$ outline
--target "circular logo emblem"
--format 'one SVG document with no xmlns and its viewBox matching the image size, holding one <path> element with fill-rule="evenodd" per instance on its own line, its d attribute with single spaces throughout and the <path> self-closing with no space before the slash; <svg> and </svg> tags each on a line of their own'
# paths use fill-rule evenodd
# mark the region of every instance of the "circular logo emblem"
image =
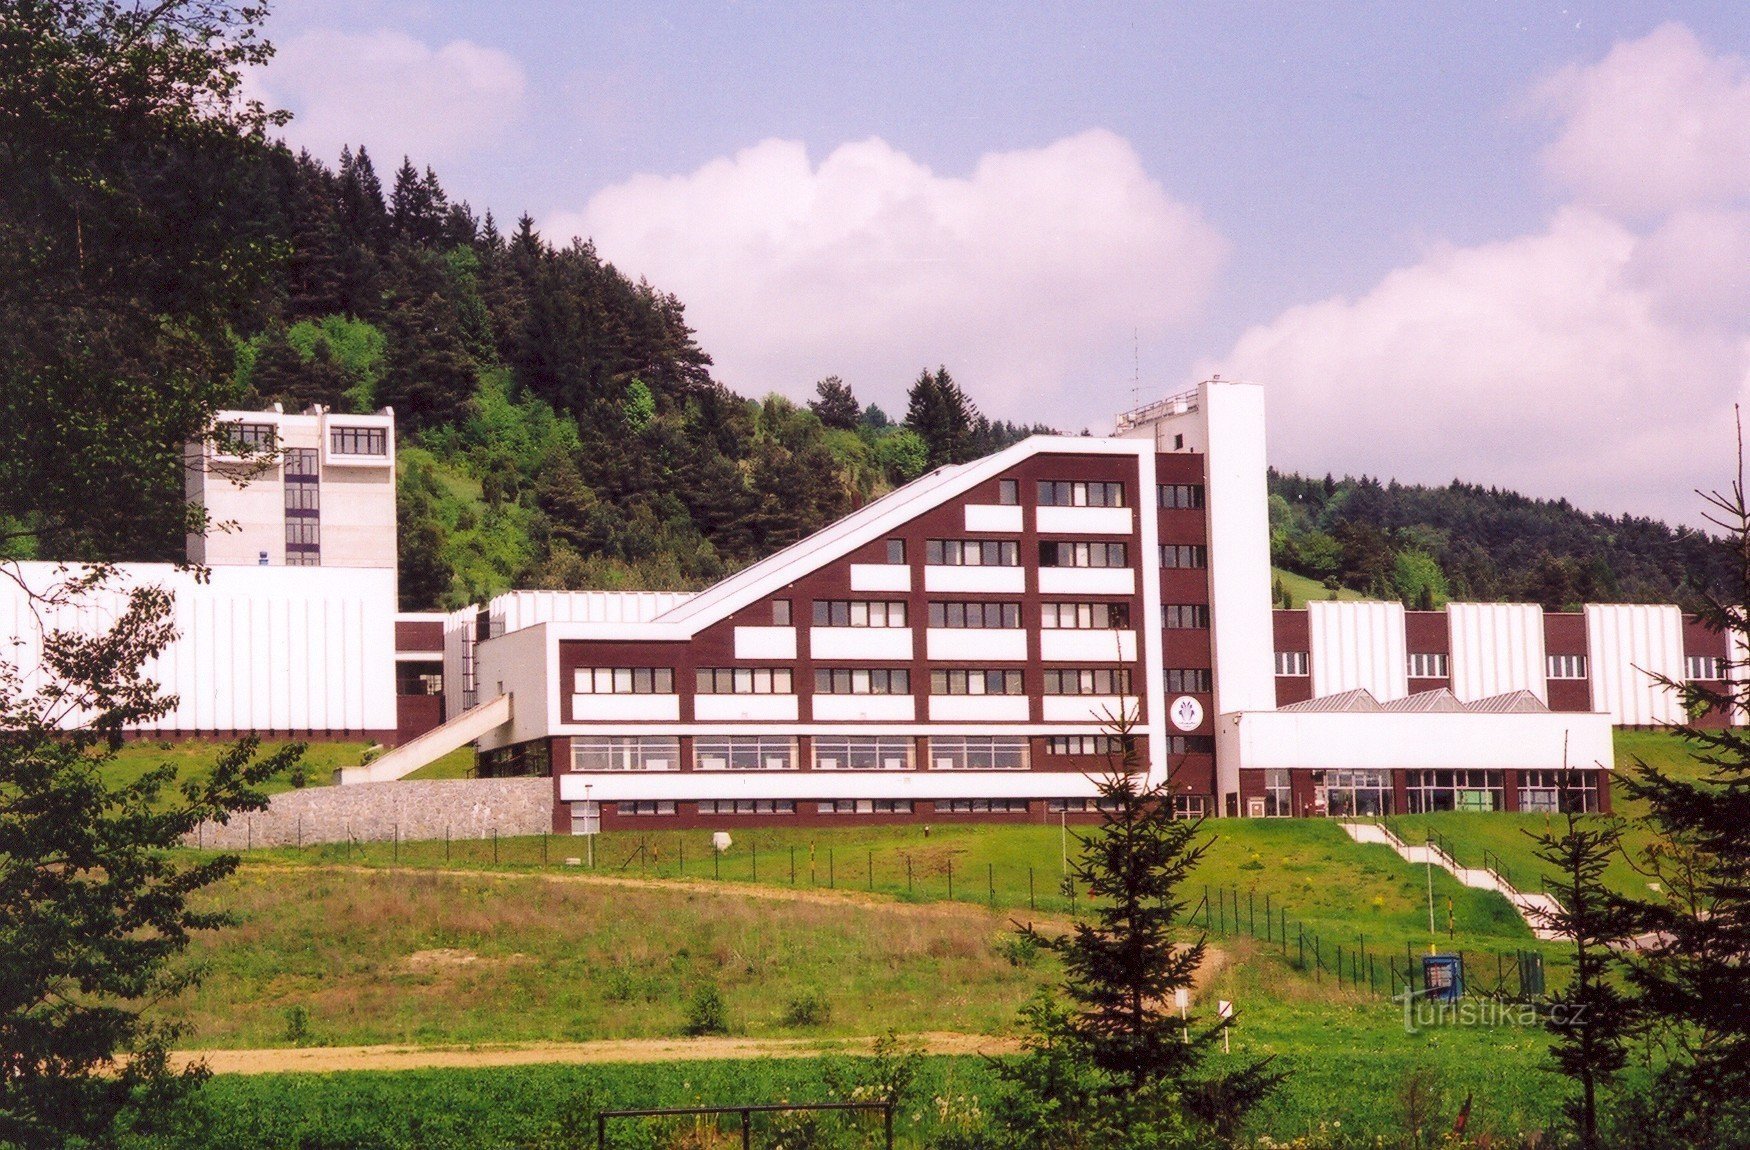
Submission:
<svg viewBox="0 0 1750 1150">
<path fill-rule="evenodd" d="M 1169 715 L 1174 727 L 1183 732 L 1191 732 L 1203 723 L 1204 711 L 1202 706 L 1193 696 L 1181 695 L 1172 702 L 1169 709 Z"/>
</svg>

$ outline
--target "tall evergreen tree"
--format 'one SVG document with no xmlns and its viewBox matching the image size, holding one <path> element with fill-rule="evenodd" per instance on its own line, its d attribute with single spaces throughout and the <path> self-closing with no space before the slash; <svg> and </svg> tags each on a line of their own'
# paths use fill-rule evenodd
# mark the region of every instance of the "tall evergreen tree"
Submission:
<svg viewBox="0 0 1750 1150">
<path fill-rule="evenodd" d="M 459 421 L 466 413 L 475 388 L 477 369 L 459 333 L 459 320 L 453 305 L 436 292 L 400 305 L 390 316 L 384 372 L 377 389 L 377 402 L 395 409 L 398 424 L 410 433 L 426 427 Z"/>
<path fill-rule="evenodd" d="M 980 417 L 976 408 L 952 379 L 945 367 L 939 367 L 935 373 L 923 371 L 908 392 L 908 408 L 905 424 L 922 437 L 929 449 L 928 466 L 932 468 L 965 462 L 975 457 L 975 430 Z"/>
<path fill-rule="evenodd" d="M 816 386 L 817 398 L 809 403 L 809 407 L 825 426 L 847 430 L 855 430 L 862 420 L 862 409 L 850 387 L 835 375 L 820 380 Z"/>
</svg>

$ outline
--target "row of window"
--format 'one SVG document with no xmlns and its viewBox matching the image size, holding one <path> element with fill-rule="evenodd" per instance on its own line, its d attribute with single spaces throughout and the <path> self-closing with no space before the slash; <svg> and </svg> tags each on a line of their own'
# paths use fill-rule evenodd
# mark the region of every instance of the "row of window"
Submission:
<svg viewBox="0 0 1750 1150">
<path fill-rule="evenodd" d="M 815 600 L 811 616 L 815 627 L 900 628 L 907 626 L 907 605 L 905 601 L 861 600 Z M 1021 627 L 1021 603 L 1012 601 L 933 601 L 928 604 L 928 625 L 933 628 L 970 629 L 1017 629 Z M 1047 629 L 1124 629 L 1130 626 L 1129 603 L 1077 602 L 1053 602 L 1042 604 L 1041 625 Z M 789 625 L 790 602 L 776 599 L 773 603 L 773 625 Z"/>
<path fill-rule="evenodd" d="M 698 668 L 695 673 L 696 695 L 786 695 L 794 693 L 794 672 L 789 668 Z M 813 690 L 818 695 L 906 695 L 912 691 L 909 668 L 815 668 Z M 574 694 L 674 694 L 674 674 L 671 668 L 575 668 Z M 1024 673 L 1018 669 L 954 668 L 931 671 L 930 695 L 1024 695 Z M 1044 694 L 1050 696 L 1085 695 L 1119 695 L 1131 693 L 1131 671 L 1125 668 L 1056 668 L 1044 670 Z M 1165 672 L 1169 692 L 1210 692 L 1213 683 L 1209 669 L 1170 669 Z"/>
<path fill-rule="evenodd" d="M 973 540 L 931 539 L 926 542 L 926 564 L 932 566 L 1019 567 L 1019 543 L 1012 540 Z M 1039 545 L 1039 566 L 1049 568 L 1123 568 L 1129 565 L 1127 544 L 1120 542 L 1042 541 Z"/>
<path fill-rule="evenodd" d="M 911 799 L 837 799 L 817 801 L 815 808 L 818 814 L 912 814 L 915 806 Z M 797 806 L 794 800 L 697 800 L 697 811 L 702 815 L 796 814 Z M 1030 800 L 1015 798 L 936 799 L 932 805 L 935 813 L 1028 813 Z M 619 816 L 671 816 L 677 814 L 677 803 L 673 801 L 620 801 L 615 804 Z M 1108 801 L 1089 798 L 1059 798 L 1046 800 L 1049 812 L 1090 813 L 1112 808 Z M 589 804 L 573 803 L 573 833 L 585 833 L 585 826 L 594 822 L 593 814 L 579 809 Z"/>
<path fill-rule="evenodd" d="M 353 455 L 386 456 L 388 448 L 386 428 L 334 427 L 330 429 L 330 451 L 335 454 Z M 277 426 L 270 423 L 241 422 L 226 427 L 221 438 L 223 447 L 238 446 L 251 452 L 271 451 L 278 446 Z M 314 455 L 313 449 L 289 449 L 287 455 L 294 451 L 309 451 Z"/>
<path fill-rule="evenodd" d="M 1504 809 L 1505 776 L 1503 771 L 1475 770 L 1423 770 L 1406 772 L 1406 807 L 1411 814 L 1444 811 L 1494 811 Z M 1313 771 L 1311 810 L 1333 817 L 1377 816 L 1393 814 L 1393 786 L 1390 772 L 1383 770 Z M 1520 811 L 1596 811 L 1598 807 L 1598 781 L 1595 772 L 1573 772 L 1566 780 L 1558 770 L 1527 770 L 1519 773 L 1517 796 Z M 1265 770 L 1262 813 L 1268 817 L 1289 817 L 1295 814 L 1290 773 L 1286 768 Z"/>
<path fill-rule="evenodd" d="M 580 772 L 627 771 L 671 771 L 680 768 L 680 744 L 676 736 L 593 736 L 572 738 L 572 770 Z M 693 752 L 694 770 L 792 770 L 798 767 L 797 740 L 788 736 L 769 735 L 695 736 Z M 911 770 L 913 765 L 914 741 L 907 736 L 820 736 L 813 739 L 814 768 L 820 770 Z M 928 743 L 929 763 L 937 770 L 1027 769 L 1029 741 L 1023 737 L 985 736 L 933 736 Z"/>
<path fill-rule="evenodd" d="M 1450 673 L 1450 658 L 1448 654 L 1435 652 L 1413 652 L 1406 655 L 1407 675 L 1411 678 L 1448 678 Z M 1588 658 L 1583 655 L 1562 654 L 1546 656 L 1546 677 L 1550 680 L 1585 680 L 1588 674 Z M 1309 675 L 1309 653 L 1302 651 L 1277 651 L 1275 655 L 1275 674 L 1286 677 L 1303 677 Z M 1709 656 L 1687 656 L 1686 673 L 1689 679 L 1715 679 L 1723 677 L 1724 660 Z"/>
<path fill-rule="evenodd" d="M 1037 486 L 1038 502 L 1040 506 L 1079 507 L 1121 507 L 1125 505 L 1124 484 L 1116 482 L 1051 481 L 1040 481 Z"/>
<path fill-rule="evenodd" d="M 1160 567 L 1167 569 L 1202 569 L 1208 567 L 1208 550 L 1206 545 L 1163 544 L 1159 547 Z"/>
</svg>

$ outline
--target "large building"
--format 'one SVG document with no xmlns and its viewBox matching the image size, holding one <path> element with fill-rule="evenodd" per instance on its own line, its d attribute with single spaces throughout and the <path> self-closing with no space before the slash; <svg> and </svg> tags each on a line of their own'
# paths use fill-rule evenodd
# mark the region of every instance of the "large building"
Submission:
<svg viewBox="0 0 1750 1150">
<path fill-rule="evenodd" d="M 1263 816 L 1553 807 L 1565 765 L 1586 779 L 1580 802 L 1608 809 L 1613 724 L 1654 725 L 1681 720 L 1678 698 L 1655 677 L 1718 679 L 1729 661 L 1722 637 L 1685 623 L 1675 607 L 1596 604 L 1569 616 L 1522 604 L 1455 604 L 1446 612 L 1406 612 L 1396 603 L 1316 602 L 1303 611 L 1273 610 L 1268 543 L 1263 389 L 1217 380 L 1122 417 L 1112 438 L 1035 437 L 985 459 L 936 471 L 703 592 L 686 598 L 512 595 L 451 618 L 446 671 L 463 704 L 510 695 L 512 718 L 480 740 L 483 772 L 553 776 L 556 826 L 881 820 L 1034 819 L 1089 812 L 1121 726 L 1131 734 L 1153 781 L 1167 783 L 1183 815 Z"/>
<path fill-rule="evenodd" d="M 1266 817 L 1460 810 L 1547 810 L 1562 802 L 1562 768 L 1579 770 L 1585 806 L 1609 809 L 1613 725 L 1658 726 L 1684 718 L 1671 683 L 1741 674 L 1743 654 L 1669 605 L 1593 605 L 1563 614 L 1524 604 L 1453 604 L 1441 612 L 1406 611 L 1396 603 L 1319 601 L 1295 612 L 1274 609 L 1269 564 L 1263 389 L 1218 380 L 1120 417 L 1112 437 L 1034 437 L 985 459 L 935 471 L 699 594 L 515 591 L 449 615 L 396 613 L 393 416 L 225 412 L 225 445 L 191 448 L 189 492 L 221 527 L 188 545 L 211 579 L 152 565 L 125 565 L 120 585 L 83 604 L 41 614 L 9 580 L 0 580 L 0 633 L 15 636 L 16 665 L 33 675 L 44 628 L 98 628 L 115 615 L 128 584 L 148 580 L 172 589 L 178 638 L 148 669 L 179 701 L 150 735 L 217 737 L 250 730 L 289 737 L 369 739 L 399 748 L 342 780 L 397 778 L 452 746 L 477 741 L 481 773 L 551 776 L 556 830 L 658 825 L 1088 817 L 1122 732 L 1182 815 Z M 46 562 L 17 569 L 38 590 L 65 576 Z"/>
</svg>

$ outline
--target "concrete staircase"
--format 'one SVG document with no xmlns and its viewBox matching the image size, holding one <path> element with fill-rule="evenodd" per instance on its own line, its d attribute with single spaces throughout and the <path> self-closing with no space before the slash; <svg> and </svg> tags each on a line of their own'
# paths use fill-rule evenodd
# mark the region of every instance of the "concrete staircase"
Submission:
<svg viewBox="0 0 1750 1150">
<path fill-rule="evenodd" d="M 1550 940 L 1562 938 L 1561 932 L 1550 927 L 1551 915 L 1561 910 L 1561 904 L 1548 894 L 1521 892 L 1493 869 L 1462 866 L 1445 851 L 1433 844 L 1408 845 L 1387 827 L 1379 823 L 1343 820 L 1338 823 L 1355 842 L 1388 846 L 1407 862 L 1418 866 L 1435 865 L 1449 872 L 1462 884 L 1471 888 L 1494 891 L 1507 899 L 1539 939 Z"/>
</svg>

